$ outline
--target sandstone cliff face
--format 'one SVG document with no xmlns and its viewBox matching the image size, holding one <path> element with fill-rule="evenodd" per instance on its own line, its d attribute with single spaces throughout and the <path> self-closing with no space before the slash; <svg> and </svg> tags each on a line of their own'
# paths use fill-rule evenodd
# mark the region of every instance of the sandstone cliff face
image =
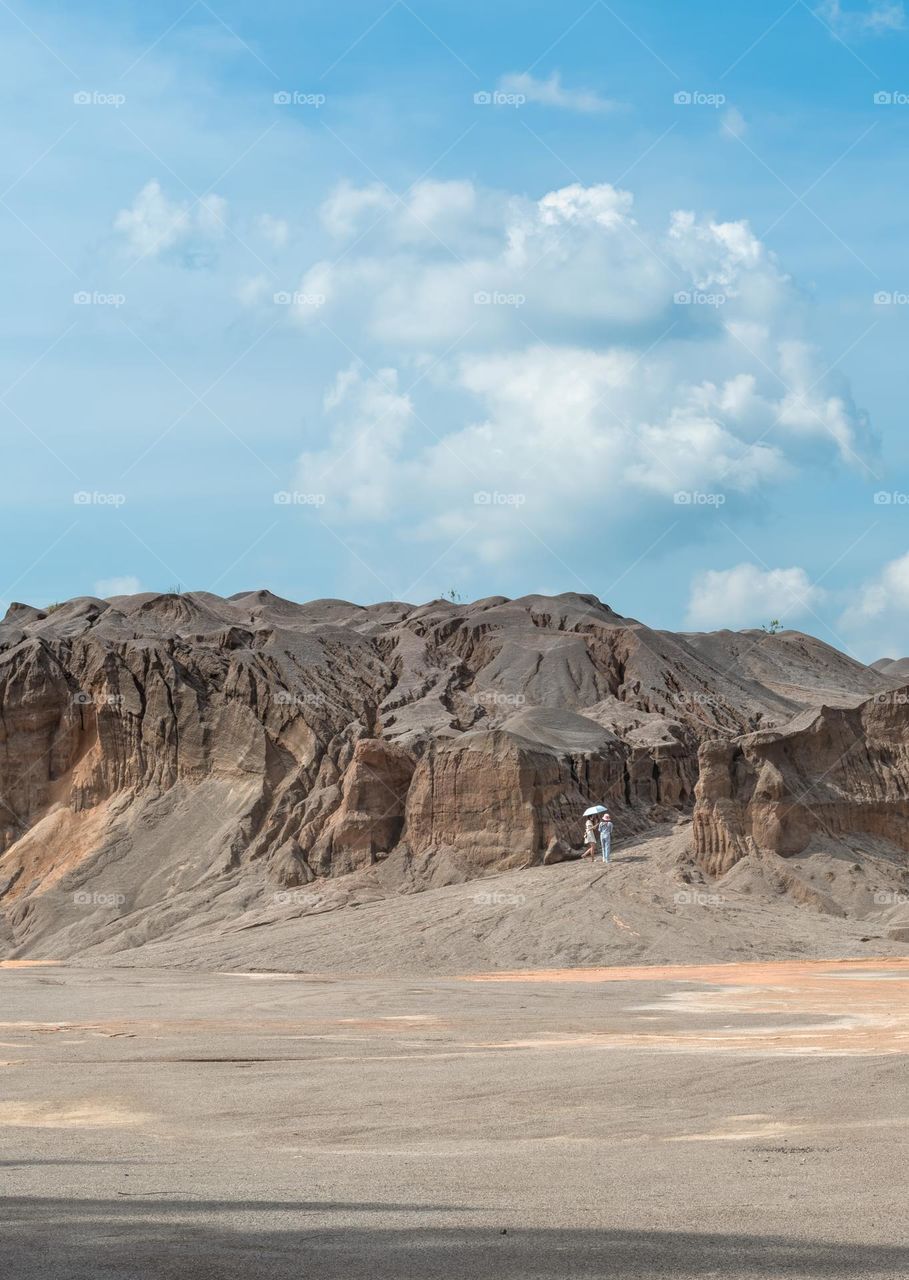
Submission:
<svg viewBox="0 0 909 1280">
<path fill-rule="evenodd" d="M 801 837 L 793 803 L 802 745 L 772 732 L 742 733 L 789 721 L 827 680 L 833 662 L 842 700 L 856 702 L 887 680 L 804 636 L 751 637 L 748 663 L 739 662 L 741 640 L 656 633 L 586 596 L 494 598 L 469 605 L 388 603 L 364 608 L 337 600 L 298 605 L 257 591 L 225 600 L 207 593 L 75 600 L 50 612 L 14 605 L 0 627 L 0 913 L 16 944 L 40 936 L 54 916 L 52 898 L 115 882 L 133 907 L 143 906 L 142 931 L 178 928 L 180 896 L 194 891 L 213 903 L 254 870 L 282 889 L 361 869 L 396 854 L 411 867 L 438 861 L 464 875 L 541 862 L 552 841 L 578 845 L 581 810 L 590 802 L 608 802 L 625 834 L 692 808 L 702 742 L 698 851 L 712 867 L 730 864 L 751 839 L 787 847 Z M 821 763 L 836 758 L 840 741 L 864 731 L 863 709 L 800 731 Z M 905 780 L 899 763 L 880 795 L 879 826 L 894 823 L 884 810 Z M 880 769 L 886 774 L 882 703 L 873 726 Z"/>
<path fill-rule="evenodd" d="M 707 742 L 701 748 L 694 823 L 696 855 L 710 874 L 722 874 L 749 853 L 767 852 L 785 857 L 802 853 L 817 833 L 835 837 L 860 833 L 885 840 L 909 852 L 909 687 L 881 693 L 853 708 L 823 708 L 801 714 L 780 731 L 765 731 L 728 740 Z"/>
<path fill-rule="evenodd" d="M 579 816 L 589 796 L 599 796 L 618 809 L 625 809 L 624 788 L 626 753 L 617 739 L 569 712 L 547 718 L 551 730 L 553 718 L 563 727 L 567 720 L 578 737 L 573 743 L 564 732 L 558 744 L 524 736 L 519 731 L 528 727 L 529 716 L 511 717 L 500 730 L 470 732 L 457 739 L 432 744 L 420 758 L 408 796 L 404 837 L 417 855 L 436 849 L 458 851 L 480 872 L 495 866 L 519 866 L 540 861 L 552 838 L 577 844 L 580 832 Z M 641 826 L 641 815 L 629 815 L 632 825 Z"/>
</svg>

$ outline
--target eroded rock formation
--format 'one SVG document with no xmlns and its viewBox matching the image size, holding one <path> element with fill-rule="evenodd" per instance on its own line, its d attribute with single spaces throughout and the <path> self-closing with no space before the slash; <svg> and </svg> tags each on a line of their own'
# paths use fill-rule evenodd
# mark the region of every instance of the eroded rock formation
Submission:
<svg viewBox="0 0 909 1280">
<path fill-rule="evenodd" d="M 747 854 L 767 852 L 785 857 L 801 854 L 818 833 L 835 837 L 860 834 L 881 838 L 909 852 L 909 691 L 908 687 L 877 694 L 855 708 L 823 708 L 803 712 L 780 730 L 759 732 L 728 740 L 705 742 L 700 749 L 700 771 L 694 820 L 697 859 L 710 874 L 722 874 Z"/>
<path fill-rule="evenodd" d="M 773 730 L 822 697 L 853 705 L 887 682 L 886 677 L 799 633 L 671 636 L 620 616 L 590 596 L 363 606 L 330 600 L 298 605 L 261 591 L 223 599 L 207 593 L 79 599 L 49 611 L 14 605 L 0 627 L 0 912 L 17 941 L 39 935 L 50 917 L 49 896 L 115 883 L 142 918 L 141 931 L 182 928 L 191 893 L 215 905 L 253 869 L 282 890 L 361 869 L 395 855 L 414 888 L 420 867 L 455 878 L 541 862 L 552 844 L 579 845 L 579 814 L 592 800 L 609 803 L 624 833 L 640 831 L 674 813 L 691 813 L 700 760 L 698 853 L 711 868 L 730 865 L 750 841 L 793 848 L 807 822 L 790 797 L 867 730 L 871 744 L 841 788 L 861 788 L 867 769 L 878 770 L 863 811 L 881 829 L 898 821 L 891 806 L 907 778 L 887 743 L 903 713 L 896 703 L 810 715 L 783 733 Z M 835 806 L 831 781 L 823 794 L 830 822 L 851 822 L 855 804 Z"/>
</svg>

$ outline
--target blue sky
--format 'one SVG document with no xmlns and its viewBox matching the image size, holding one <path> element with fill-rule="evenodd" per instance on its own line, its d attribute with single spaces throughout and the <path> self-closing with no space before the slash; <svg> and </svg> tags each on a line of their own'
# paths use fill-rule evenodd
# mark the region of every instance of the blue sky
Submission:
<svg viewBox="0 0 909 1280">
<path fill-rule="evenodd" d="M 292 598 L 429 599 L 452 587 L 465 598 L 572 590 L 594 592 L 619 611 L 666 628 L 746 627 L 777 616 L 865 659 L 909 653 L 909 451 L 903 426 L 909 282 L 905 169 L 909 128 L 909 25 L 900 4 L 884 0 L 801 0 L 745 6 L 709 2 L 513 3 L 200 3 L 39 4 L 13 0 L 2 8 L 2 421 L 6 478 L 0 600 L 41 604 L 82 594 L 197 587 L 226 594 L 263 585 Z"/>
</svg>

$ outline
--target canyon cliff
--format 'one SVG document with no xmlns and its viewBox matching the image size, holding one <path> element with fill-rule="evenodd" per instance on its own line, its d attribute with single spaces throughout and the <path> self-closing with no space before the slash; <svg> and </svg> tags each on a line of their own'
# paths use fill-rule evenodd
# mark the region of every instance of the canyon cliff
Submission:
<svg viewBox="0 0 909 1280">
<path fill-rule="evenodd" d="M 721 874 L 757 850 L 782 855 L 803 849 L 814 830 L 871 832 L 905 847 L 908 717 L 893 675 L 861 664 L 798 632 L 670 634 L 621 616 L 590 595 L 410 604 L 393 602 L 363 607 L 334 599 L 297 604 L 258 590 L 224 599 L 205 592 L 75 600 L 47 610 L 14 604 L 0 626 L 0 943 L 16 955 L 51 934 L 63 950 L 85 936 L 86 920 L 60 916 L 60 902 L 115 891 L 131 908 L 118 916 L 118 939 L 126 947 L 190 927 L 191 903 L 203 899 L 210 916 L 243 879 L 284 891 L 361 871 L 392 859 L 401 889 L 420 888 L 543 863 L 548 849 L 580 845 L 580 815 L 588 803 L 605 802 L 626 838 L 694 815 L 694 859 L 708 874 Z"/>
</svg>

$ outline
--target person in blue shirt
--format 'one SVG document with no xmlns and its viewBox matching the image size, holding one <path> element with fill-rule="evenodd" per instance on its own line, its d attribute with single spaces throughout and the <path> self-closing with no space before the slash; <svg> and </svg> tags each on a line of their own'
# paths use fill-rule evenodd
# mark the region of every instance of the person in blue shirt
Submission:
<svg viewBox="0 0 909 1280">
<path fill-rule="evenodd" d="M 598 831 L 603 863 L 609 863 L 611 854 L 611 844 L 613 829 L 613 825 L 609 813 L 607 812 L 601 816 L 598 826 Z"/>
</svg>

